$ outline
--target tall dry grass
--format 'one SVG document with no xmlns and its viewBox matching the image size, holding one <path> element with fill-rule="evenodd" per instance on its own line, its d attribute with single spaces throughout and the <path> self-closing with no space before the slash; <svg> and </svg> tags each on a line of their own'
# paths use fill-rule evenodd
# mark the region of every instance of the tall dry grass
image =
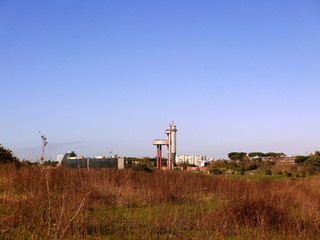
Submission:
<svg viewBox="0 0 320 240">
<path fill-rule="evenodd" d="M 320 239 L 320 179 L 277 181 L 247 181 L 169 171 L 151 173 L 126 170 L 107 169 L 99 171 L 94 171 L 67 169 L 42 169 L 38 167 L 24 167 L 18 170 L 13 166 L 4 165 L 0 167 L 0 221 L 1 235 L 3 239 L 88 239 L 92 238 L 127 239 L 271 239 Z"/>
</svg>

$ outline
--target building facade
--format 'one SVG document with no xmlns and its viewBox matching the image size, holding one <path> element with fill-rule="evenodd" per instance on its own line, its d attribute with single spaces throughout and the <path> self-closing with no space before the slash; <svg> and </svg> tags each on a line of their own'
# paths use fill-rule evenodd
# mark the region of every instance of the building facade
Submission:
<svg viewBox="0 0 320 240">
<path fill-rule="evenodd" d="M 64 168 L 84 168 L 91 169 L 110 168 L 114 168 L 123 169 L 125 166 L 124 162 L 124 158 L 120 158 L 117 156 L 110 157 L 104 156 L 98 156 L 94 158 L 90 158 L 82 156 L 78 156 L 73 152 L 75 151 L 68 151 L 63 157 L 61 163 L 61 167 Z"/>
<path fill-rule="evenodd" d="M 194 165 L 200 167 L 206 166 L 205 165 L 206 161 L 207 163 L 206 155 L 179 155 L 181 156 L 176 156 L 176 164 L 189 164 Z"/>
</svg>

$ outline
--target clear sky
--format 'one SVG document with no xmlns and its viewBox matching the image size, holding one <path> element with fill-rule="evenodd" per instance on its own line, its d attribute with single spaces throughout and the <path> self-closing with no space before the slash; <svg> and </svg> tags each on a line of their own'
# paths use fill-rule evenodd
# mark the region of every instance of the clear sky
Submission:
<svg viewBox="0 0 320 240">
<path fill-rule="evenodd" d="M 289 155 L 302 154 L 320 149 L 320 4 L 319 0 L 215 1 L 59 1 L 36 1 L 0 0 L 0 143 L 14 152 L 18 157 L 36 160 L 40 157 L 41 141 L 39 130 L 47 137 L 49 143 L 46 158 L 53 158 L 71 149 L 84 156 L 108 155 L 110 151 L 123 156 L 155 156 L 156 150 L 151 143 L 154 138 L 165 138 L 164 131 L 172 119 L 177 127 L 177 154 L 205 154 L 209 157 L 222 158 L 232 151 L 243 151 L 284 152 Z"/>
</svg>

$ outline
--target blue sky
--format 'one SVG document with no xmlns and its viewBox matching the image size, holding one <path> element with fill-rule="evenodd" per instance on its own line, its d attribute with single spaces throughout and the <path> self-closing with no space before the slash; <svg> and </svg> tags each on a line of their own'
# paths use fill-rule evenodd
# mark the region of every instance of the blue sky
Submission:
<svg viewBox="0 0 320 240">
<path fill-rule="evenodd" d="M 52 158 L 71 149 L 84 156 L 108 155 L 111 150 L 122 156 L 154 156 L 156 151 L 150 142 L 156 138 L 165 138 L 164 131 L 172 119 L 177 127 L 177 154 L 205 154 L 209 157 L 222 158 L 232 151 L 243 151 L 284 152 L 289 155 L 302 154 L 320 149 L 320 93 L 320 1 L 285 0 L 281 1 L 105 1 L 17 1 L 1 0 L 0 5 L 0 102 L 0 143 L 14 152 L 18 157 L 34 160 L 39 158 L 41 146 L 39 130 L 48 138 L 46 158 Z"/>
</svg>

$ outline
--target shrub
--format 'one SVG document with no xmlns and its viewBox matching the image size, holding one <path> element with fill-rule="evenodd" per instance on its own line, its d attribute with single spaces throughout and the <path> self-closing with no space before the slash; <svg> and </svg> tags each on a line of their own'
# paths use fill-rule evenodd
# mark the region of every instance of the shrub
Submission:
<svg viewBox="0 0 320 240">
<path fill-rule="evenodd" d="M 315 174 L 316 169 L 315 166 L 314 166 L 310 164 L 306 166 L 306 173 L 307 171 L 308 175 L 312 175 Z"/>
<path fill-rule="evenodd" d="M 16 165 L 16 166 L 20 166 L 20 162 L 13 154 L 11 150 L 7 149 L 5 149 L 0 143 L 0 163 L 9 164 L 7 163 L 12 163 Z"/>
<path fill-rule="evenodd" d="M 283 175 L 283 174 L 282 170 L 279 170 L 275 172 L 277 173 L 275 174 L 279 175 Z"/>
<path fill-rule="evenodd" d="M 220 174 L 222 174 L 222 171 L 221 170 L 217 168 L 214 168 L 210 170 L 210 173 L 215 175 Z"/>
<path fill-rule="evenodd" d="M 291 172 L 287 172 L 289 173 L 286 173 L 287 178 L 288 177 L 292 177 L 292 173 Z"/>
<path fill-rule="evenodd" d="M 265 175 L 272 175 L 272 173 L 270 169 L 267 169 L 265 173 L 267 174 Z"/>
<path fill-rule="evenodd" d="M 300 163 L 304 162 L 309 158 L 306 156 L 296 156 L 295 161 L 296 163 Z"/>
<path fill-rule="evenodd" d="M 131 169 L 132 167 L 133 170 L 142 171 L 152 172 L 153 170 L 146 165 L 148 164 L 134 164 L 136 165 L 132 165 Z"/>
</svg>

